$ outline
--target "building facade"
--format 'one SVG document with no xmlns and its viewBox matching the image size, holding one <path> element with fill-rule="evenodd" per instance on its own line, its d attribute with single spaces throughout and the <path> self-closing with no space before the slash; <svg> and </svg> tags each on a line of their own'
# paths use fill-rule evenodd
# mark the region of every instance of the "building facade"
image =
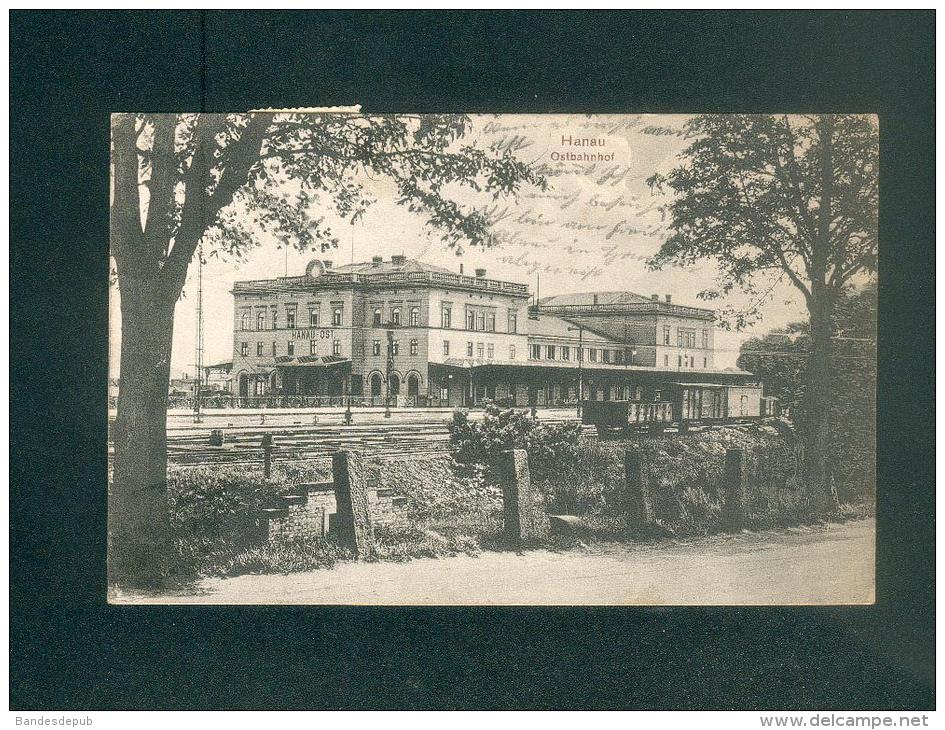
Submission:
<svg viewBox="0 0 945 730">
<path fill-rule="evenodd" d="M 472 406 L 490 398 L 520 406 L 576 403 L 580 398 L 658 401 L 681 395 L 688 383 L 699 396 L 689 409 L 701 413 L 732 412 L 727 387 L 759 388 L 750 372 L 715 368 L 712 310 L 673 304 L 669 295 L 646 297 L 628 292 L 604 292 L 553 296 L 531 304 L 527 285 L 487 278 L 484 268 L 470 276 L 398 256 L 334 268 L 329 261 L 311 261 L 305 275 L 234 283 L 234 348 L 230 378 L 230 391 L 239 399 L 276 399 L 307 404 L 336 403 L 450 406 Z"/>
</svg>

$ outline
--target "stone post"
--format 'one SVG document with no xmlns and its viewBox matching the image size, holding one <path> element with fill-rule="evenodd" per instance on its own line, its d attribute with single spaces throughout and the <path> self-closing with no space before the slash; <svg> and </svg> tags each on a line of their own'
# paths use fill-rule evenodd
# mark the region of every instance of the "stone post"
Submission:
<svg viewBox="0 0 945 730">
<path fill-rule="evenodd" d="M 637 452 L 627 449 L 624 454 L 625 476 L 625 487 L 626 491 L 628 520 L 631 527 L 636 528 L 643 528 L 652 522 L 652 506 L 650 497 L 648 480 L 642 456 Z"/>
<path fill-rule="evenodd" d="M 370 557 L 373 553 L 373 529 L 370 508 L 366 471 L 360 457 L 349 451 L 341 451 L 333 454 L 333 481 L 336 500 L 337 540 L 344 547 L 348 548 L 358 558 Z"/>
<path fill-rule="evenodd" d="M 263 450 L 264 466 L 264 475 L 267 479 L 271 477 L 271 473 L 272 453 L 274 441 L 273 436 L 267 432 L 262 438 L 261 445 Z"/>
<path fill-rule="evenodd" d="M 726 449 L 723 485 L 724 490 L 722 510 L 722 520 L 724 530 L 737 531 L 744 529 L 747 520 L 746 507 L 748 470 L 744 451 L 740 449 Z"/>
<path fill-rule="evenodd" d="M 505 533 L 515 547 L 521 547 L 526 543 L 545 536 L 547 526 L 538 496 L 531 488 L 527 452 L 521 448 L 503 452 L 503 498 Z"/>
</svg>

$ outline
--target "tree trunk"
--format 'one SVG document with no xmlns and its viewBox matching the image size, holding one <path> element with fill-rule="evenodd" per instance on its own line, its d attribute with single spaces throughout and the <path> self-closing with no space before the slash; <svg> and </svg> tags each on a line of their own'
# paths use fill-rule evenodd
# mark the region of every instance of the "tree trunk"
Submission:
<svg viewBox="0 0 945 730">
<path fill-rule="evenodd" d="M 830 410 L 833 395 L 831 377 L 830 357 L 832 330 L 832 314 L 834 298 L 826 287 L 814 285 L 812 289 L 810 309 L 811 340 L 805 387 L 803 432 L 804 450 L 804 461 L 803 470 L 815 511 L 823 515 L 835 514 L 839 508 L 836 492 L 830 476 L 831 471 L 828 458 L 831 439 Z"/>
<path fill-rule="evenodd" d="M 115 453 L 113 478 L 109 498 L 109 582 L 142 586 L 161 584 L 169 568 L 169 519 L 167 497 L 166 411 L 169 381 L 174 311 L 176 300 L 160 289 L 157 281 L 119 276 L 122 322 L 119 393 L 114 434 Z"/>
</svg>

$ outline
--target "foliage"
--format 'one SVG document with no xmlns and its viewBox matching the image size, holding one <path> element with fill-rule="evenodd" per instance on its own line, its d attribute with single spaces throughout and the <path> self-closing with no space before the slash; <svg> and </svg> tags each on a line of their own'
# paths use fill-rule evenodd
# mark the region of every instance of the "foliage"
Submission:
<svg viewBox="0 0 945 730">
<path fill-rule="evenodd" d="M 858 290 L 846 290 L 838 301 L 834 312 L 833 375 L 833 398 L 830 405 L 831 437 L 829 466 L 836 479 L 842 500 L 871 494 L 875 483 L 876 396 L 876 285 L 871 283 Z M 790 324 L 783 332 L 772 332 L 762 337 L 749 339 L 742 346 L 743 353 L 738 360 L 738 366 L 759 375 L 763 379 L 766 394 L 778 397 L 783 405 L 791 409 L 793 417 L 802 422 L 804 418 L 807 358 L 810 347 L 809 325 L 806 321 Z"/>
<path fill-rule="evenodd" d="M 582 428 L 578 421 L 554 423 L 543 422 L 528 415 L 527 411 L 518 411 L 511 408 L 504 409 L 488 401 L 482 421 L 471 421 L 466 412 L 456 411 L 449 426 L 450 438 L 456 460 L 462 464 L 483 466 L 488 480 L 493 481 L 498 478 L 497 470 L 502 468 L 503 452 L 513 449 L 524 449 L 528 454 L 530 471 L 533 478 L 539 478 L 548 471 L 556 469 L 569 458 L 573 456 Z"/>
<path fill-rule="evenodd" d="M 716 298 L 738 287 L 749 289 L 756 276 L 775 274 L 775 283 L 785 275 L 810 301 L 819 286 L 837 292 L 859 272 L 875 273 L 877 262 L 878 198 L 878 130 L 872 117 L 856 115 L 781 116 L 777 115 L 701 115 L 687 122 L 686 133 L 693 141 L 682 154 L 682 163 L 667 175 L 654 175 L 648 181 L 654 190 L 671 189 L 673 198 L 666 206 L 672 233 L 649 263 L 655 269 L 667 264 L 692 265 L 709 258 L 719 266 L 718 290 L 702 292 L 704 298 Z M 758 294 L 749 310 L 730 313 L 740 326 L 756 316 L 759 308 L 773 288 Z"/>
</svg>

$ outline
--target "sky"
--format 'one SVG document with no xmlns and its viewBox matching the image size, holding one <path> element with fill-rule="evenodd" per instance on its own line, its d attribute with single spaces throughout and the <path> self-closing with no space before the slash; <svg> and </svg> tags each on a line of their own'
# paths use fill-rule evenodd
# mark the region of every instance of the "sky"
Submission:
<svg viewBox="0 0 945 730">
<path fill-rule="evenodd" d="M 710 263 L 691 269 L 648 270 L 645 263 L 669 234 L 660 207 L 669 200 L 652 192 L 645 181 L 656 172 L 669 172 L 688 143 L 682 132 L 686 117 L 681 115 L 474 115 L 470 132 L 460 141 L 484 146 L 496 142 L 511 146 L 520 159 L 540 167 L 549 183 L 547 191 L 524 187 L 516 199 L 496 200 L 464 189 L 450 190 L 461 204 L 489 208 L 502 245 L 483 251 L 467 246 L 461 256 L 446 248 L 420 216 L 395 203 L 393 186 L 384 179 L 359 179 L 377 201 L 354 226 L 338 217 L 327 202 L 314 203 L 313 216 L 323 216 L 341 242 L 337 249 L 317 254 L 280 249 L 274 240 L 260 233 L 257 246 L 241 262 L 210 258 L 203 267 L 204 364 L 232 359 L 232 282 L 302 274 L 311 258 L 330 259 L 337 265 L 400 254 L 457 271 L 461 262 L 466 272 L 485 267 L 489 278 L 527 283 L 534 294 L 539 285 L 541 297 L 572 292 L 626 290 L 645 295 L 671 293 L 674 303 L 702 306 L 747 306 L 749 297 L 741 293 L 706 305 L 696 295 L 715 284 L 715 269 Z M 717 362 L 721 367 L 734 366 L 741 341 L 806 317 L 801 295 L 786 282 L 777 286 L 758 323 L 741 333 L 717 331 Z M 176 311 L 171 376 L 194 373 L 196 330 L 197 266 L 193 261 Z M 117 377 L 120 334 L 117 287 L 113 286 L 110 310 L 110 374 Z M 569 155 L 606 155 L 603 161 L 568 160 Z"/>
</svg>

